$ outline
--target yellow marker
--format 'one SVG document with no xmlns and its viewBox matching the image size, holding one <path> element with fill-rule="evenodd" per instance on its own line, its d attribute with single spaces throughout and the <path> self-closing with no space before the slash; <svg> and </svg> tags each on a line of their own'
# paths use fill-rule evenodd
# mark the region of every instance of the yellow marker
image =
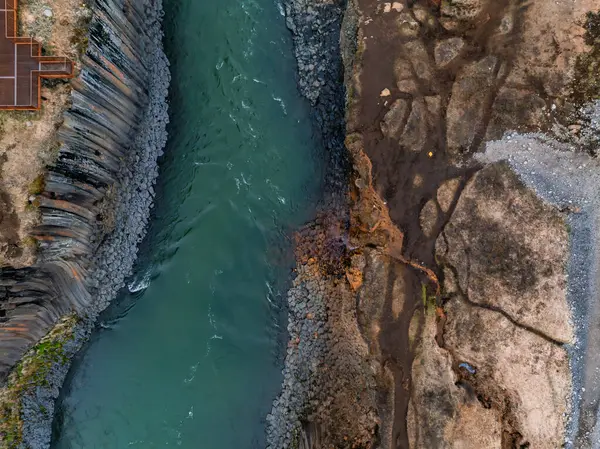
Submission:
<svg viewBox="0 0 600 449">
<path fill-rule="evenodd" d="M 433 152 L 429 151 L 431 152 L 428 152 L 428 155 L 430 158 L 433 157 Z"/>
</svg>

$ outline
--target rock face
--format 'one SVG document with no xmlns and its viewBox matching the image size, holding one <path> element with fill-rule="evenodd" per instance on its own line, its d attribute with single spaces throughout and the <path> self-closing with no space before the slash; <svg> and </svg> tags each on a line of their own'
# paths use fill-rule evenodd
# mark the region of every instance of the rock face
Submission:
<svg viewBox="0 0 600 449">
<path fill-rule="evenodd" d="M 447 66 L 458 58 L 462 51 L 465 45 L 464 39 L 458 37 L 454 37 L 440 41 L 435 44 L 434 53 L 435 60 L 437 65 L 442 68 Z"/>
<path fill-rule="evenodd" d="M 480 448 L 501 449 L 501 417 L 498 410 L 483 406 L 468 385 L 463 385 L 459 377 L 453 368 L 454 362 L 450 353 L 439 346 L 436 340 L 436 316 L 431 313 L 417 317 L 424 321 L 418 345 L 415 349 L 412 371 L 413 396 L 408 410 L 407 423 L 410 448 L 458 448 L 473 449 Z"/>
<path fill-rule="evenodd" d="M 492 54 L 478 61 L 475 61 L 463 67 L 459 72 L 456 80 L 452 87 L 451 97 L 447 110 L 447 141 L 448 151 L 457 156 L 473 150 L 473 146 L 477 145 L 476 139 L 481 130 L 485 114 L 489 106 L 490 90 L 495 89 L 496 78 L 499 70 L 498 59 Z"/>
<path fill-rule="evenodd" d="M 573 320 L 576 325 L 576 336 L 574 345 L 570 346 L 573 389 L 572 401 L 573 405 L 569 421 L 568 447 L 596 449 L 600 443 L 597 437 L 599 430 L 598 422 L 600 397 L 599 381 L 600 377 L 600 357 L 597 349 L 600 342 L 600 329 L 596 324 L 600 315 L 600 298 L 598 286 L 597 241 L 597 225 L 600 212 L 597 188 L 600 178 L 600 167 L 598 159 L 583 151 L 574 151 L 578 146 L 558 142 L 545 135 L 520 135 L 514 133 L 501 140 L 488 143 L 485 153 L 477 156 L 482 160 L 492 162 L 505 159 L 525 183 L 536 191 L 544 199 L 562 210 L 568 211 L 567 222 L 570 229 L 568 275 L 568 297 L 573 313 Z M 586 108 L 585 114 L 592 123 L 597 123 L 600 116 L 600 104 L 596 101 L 590 108 Z M 598 135 L 593 125 L 585 130 L 584 135 Z M 578 143 L 587 139 L 583 137 L 574 141 Z"/>
<path fill-rule="evenodd" d="M 447 287 L 449 293 L 460 292 L 475 302 L 487 307 L 499 308 L 522 325 L 534 329 L 556 342 L 572 343 L 573 333 L 568 319 L 570 313 L 566 298 L 566 277 L 565 268 L 567 259 L 568 237 L 564 218 L 552 206 L 546 205 L 521 183 L 507 165 L 491 165 L 477 173 L 467 184 L 450 219 L 437 243 L 437 255 L 449 283 Z"/>
</svg>

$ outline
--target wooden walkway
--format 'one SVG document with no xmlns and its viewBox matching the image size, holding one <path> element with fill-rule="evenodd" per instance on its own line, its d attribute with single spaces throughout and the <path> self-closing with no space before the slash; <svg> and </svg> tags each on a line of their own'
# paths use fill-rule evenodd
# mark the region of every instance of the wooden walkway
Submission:
<svg viewBox="0 0 600 449">
<path fill-rule="evenodd" d="M 25 110 L 39 109 L 41 105 L 41 78 L 69 78 L 73 76 L 73 62 L 65 57 L 41 56 L 41 44 L 31 38 L 17 37 L 17 6 L 18 0 L 0 0 L 0 30 L 5 30 L 0 36 L 0 109 Z"/>
</svg>

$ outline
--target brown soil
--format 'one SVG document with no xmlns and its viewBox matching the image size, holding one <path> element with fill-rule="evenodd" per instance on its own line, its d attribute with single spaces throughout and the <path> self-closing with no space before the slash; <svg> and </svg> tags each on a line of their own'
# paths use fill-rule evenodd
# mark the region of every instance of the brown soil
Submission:
<svg viewBox="0 0 600 449">
<path fill-rule="evenodd" d="M 19 257 L 22 251 L 18 244 L 19 240 L 16 231 L 19 226 L 18 216 L 15 212 L 9 195 L 5 192 L 0 183 L 0 267 L 5 259 Z M 0 155 L 0 178 L 2 180 L 3 166 L 7 159 L 5 155 Z"/>
<path fill-rule="evenodd" d="M 87 25 L 91 17 L 91 11 L 87 5 L 89 2 L 78 0 L 20 0 L 19 6 L 20 24 L 22 35 L 35 37 L 46 49 L 54 54 L 69 57 L 79 65 L 79 59 L 87 47 Z M 51 13 L 49 18 L 47 10 Z"/>
<path fill-rule="evenodd" d="M 404 235 L 392 221 L 387 208 L 374 189 L 372 175 L 373 167 L 363 151 L 364 141 L 356 134 L 350 134 L 346 141 L 346 145 L 352 157 L 356 178 L 354 182 L 355 188 L 353 194 L 351 232 L 351 247 L 356 248 L 354 255 L 366 258 L 365 264 L 352 259 L 352 268 L 363 273 L 365 281 L 358 294 L 356 314 L 364 336 L 369 345 L 371 357 L 376 357 L 384 384 L 393 383 L 393 390 L 380 385 L 380 405 L 385 411 L 381 417 L 382 432 L 387 432 L 383 437 L 393 447 L 404 447 L 401 442 L 407 439 L 405 416 L 407 412 L 411 378 L 412 357 L 408 330 L 414 312 L 422 306 L 421 302 L 423 288 L 427 291 L 426 295 L 435 294 L 439 287 L 436 275 L 416 261 L 407 259 L 402 252 L 405 244 Z"/>
</svg>

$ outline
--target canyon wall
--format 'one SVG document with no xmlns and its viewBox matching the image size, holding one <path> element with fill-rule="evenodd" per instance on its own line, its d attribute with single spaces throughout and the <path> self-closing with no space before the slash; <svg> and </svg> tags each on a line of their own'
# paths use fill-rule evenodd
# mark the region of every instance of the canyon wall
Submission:
<svg viewBox="0 0 600 449">
<path fill-rule="evenodd" d="M 81 73 L 72 83 L 71 105 L 58 132 L 60 145 L 56 162 L 47 168 L 43 191 L 32 200 L 40 212 L 40 223 L 30 232 L 39 247 L 37 261 L 33 266 L 17 269 L 3 268 L 0 273 L 0 379 L 2 383 L 0 415 L 1 447 L 20 447 L 39 448 L 49 446 L 54 403 L 69 366 L 70 359 L 82 345 L 99 312 L 105 308 L 123 285 L 136 257 L 138 243 L 143 238 L 154 193 L 153 186 L 158 172 L 156 160 L 161 155 L 166 140 L 167 108 L 166 99 L 169 81 L 168 63 L 162 51 L 161 0 L 97 0 L 93 6 L 86 51 L 81 60 Z"/>
</svg>

